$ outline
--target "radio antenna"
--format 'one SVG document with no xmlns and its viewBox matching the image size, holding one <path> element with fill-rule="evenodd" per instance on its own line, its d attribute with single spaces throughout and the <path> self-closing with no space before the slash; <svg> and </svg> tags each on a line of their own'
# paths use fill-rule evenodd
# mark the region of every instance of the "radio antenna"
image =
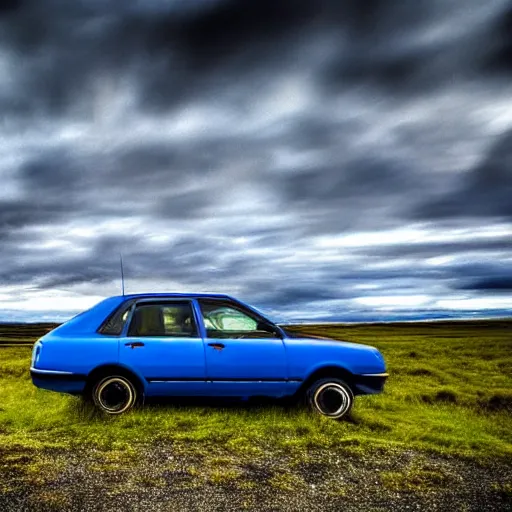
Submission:
<svg viewBox="0 0 512 512">
<path fill-rule="evenodd" d="M 122 257 L 122 253 L 120 253 L 120 267 L 121 271 L 122 287 L 122 294 L 124 298 L 125 293 L 124 276 L 123 261 Z"/>
</svg>

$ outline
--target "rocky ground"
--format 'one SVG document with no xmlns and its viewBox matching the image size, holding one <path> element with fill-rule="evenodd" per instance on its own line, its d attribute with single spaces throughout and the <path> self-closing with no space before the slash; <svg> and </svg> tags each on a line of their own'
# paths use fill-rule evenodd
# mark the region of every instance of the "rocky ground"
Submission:
<svg viewBox="0 0 512 512">
<path fill-rule="evenodd" d="M 171 445 L 144 447 L 130 454 L 89 450 L 70 451 L 47 451 L 39 455 L 35 465 L 29 453 L 5 452 L 0 457 L 3 479 L 0 488 L 0 510 L 5 511 L 161 511 L 232 511 L 247 510 L 270 511 L 411 511 L 416 510 L 479 511 L 512 510 L 512 465 L 503 460 L 485 465 L 471 460 L 413 452 L 358 454 L 340 452 L 312 451 L 302 458 L 264 456 L 232 458 L 220 448 L 209 454 L 185 454 Z"/>
</svg>

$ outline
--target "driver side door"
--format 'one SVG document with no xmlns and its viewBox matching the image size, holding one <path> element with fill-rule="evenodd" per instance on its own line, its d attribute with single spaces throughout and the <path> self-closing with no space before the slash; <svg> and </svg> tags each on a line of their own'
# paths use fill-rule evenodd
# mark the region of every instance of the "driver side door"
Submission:
<svg viewBox="0 0 512 512">
<path fill-rule="evenodd" d="M 205 336 L 206 375 L 211 384 L 213 394 L 227 396 L 249 396 L 260 395 L 277 397 L 286 394 L 287 369 L 285 349 L 282 338 L 262 319 L 256 317 L 253 313 L 243 310 L 240 306 L 212 299 L 198 299 Z"/>
</svg>

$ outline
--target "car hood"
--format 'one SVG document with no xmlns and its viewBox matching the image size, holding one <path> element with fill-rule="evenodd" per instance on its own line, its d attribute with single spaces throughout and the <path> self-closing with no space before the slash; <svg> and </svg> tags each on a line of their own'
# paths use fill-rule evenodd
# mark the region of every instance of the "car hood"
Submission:
<svg viewBox="0 0 512 512">
<path fill-rule="evenodd" d="M 338 340 L 322 336 L 313 335 L 291 332 L 284 328 L 286 336 L 284 342 L 286 346 L 291 368 L 300 368 L 299 371 L 313 371 L 317 367 L 337 365 L 342 367 L 354 374 L 358 375 L 381 374 L 386 372 L 386 362 L 378 349 L 369 345 Z"/>
<path fill-rule="evenodd" d="M 313 340 L 317 339 L 318 340 L 323 340 L 335 342 L 351 343 L 324 336 L 294 332 L 293 330 L 289 330 L 286 325 L 278 325 L 284 332 L 288 338 L 295 339 Z"/>
<path fill-rule="evenodd" d="M 377 349 L 370 345 L 342 340 L 319 336 L 313 335 L 297 335 L 291 336 L 287 334 L 287 338 L 294 341 L 303 341 L 314 342 L 316 341 L 315 345 L 327 347 L 331 347 L 342 346 L 356 350 L 365 351 L 377 351 Z"/>
<path fill-rule="evenodd" d="M 285 333 L 288 340 L 290 340 L 290 344 L 293 345 L 304 341 L 309 343 L 313 342 L 316 347 L 328 350 L 332 347 L 338 350 L 338 347 L 344 347 L 352 352 L 372 354 L 374 357 L 376 354 L 379 360 L 383 360 L 381 353 L 378 349 L 370 345 L 363 343 L 357 343 L 316 335 L 291 332 L 284 327 L 280 326 Z"/>
</svg>

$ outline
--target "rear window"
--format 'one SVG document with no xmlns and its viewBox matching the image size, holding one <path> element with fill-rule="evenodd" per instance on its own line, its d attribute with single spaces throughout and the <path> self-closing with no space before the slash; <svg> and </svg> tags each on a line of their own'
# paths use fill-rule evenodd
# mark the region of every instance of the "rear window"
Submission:
<svg viewBox="0 0 512 512">
<path fill-rule="evenodd" d="M 98 330 L 99 334 L 110 335 L 120 335 L 122 332 L 128 318 L 131 307 L 135 301 L 134 300 L 130 300 L 125 302 L 114 311 L 106 320 Z"/>
</svg>

